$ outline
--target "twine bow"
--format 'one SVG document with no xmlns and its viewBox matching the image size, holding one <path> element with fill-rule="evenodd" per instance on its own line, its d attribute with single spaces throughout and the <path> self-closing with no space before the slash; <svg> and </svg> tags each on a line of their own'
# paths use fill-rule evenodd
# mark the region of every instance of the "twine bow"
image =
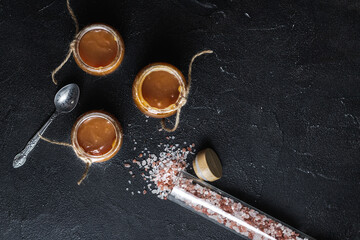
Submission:
<svg viewBox="0 0 360 240">
<path fill-rule="evenodd" d="M 174 132 L 178 127 L 180 120 L 180 118 L 181 108 L 185 106 L 187 102 L 190 91 L 191 85 L 191 81 L 192 81 L 191 77 L 192 69 L 192 65 L 196 58 L 204 54 L 210 54 L 214 52 L 211 50 L 204 50 L 194 55 L 191 60 L 189 65 L 188 74 L 188 81 L 186 87 L 185 92 L 182 97 L 183 97 L 185 101 L 184 102 L 181 107 L 177 110 L 175 123 L 173 128 L 170 128 L 166 127 L 166 123 L 165 122 L 166 118 L 164 118 L 161 120 L 161 124 L 162 128 L 163 129 L 168 132 Z"/>
<path fill-rule="evenodd" d="M 65 58 L 61 64 L 56 68 L 52 71 L 51 75 L 53 83 L 56 85 L 57 85 L 57 81 L 55 78 L 55 74 L 64 66 L 71 56 L 75 49 L 75 38 L 77 35 L 79 31 L 79 24 L 77 19 L 70 5 L 70 0 L 67 0 L 66 3 L 67 3 L 67 7 L 69 14 L 70 14 L 73 21 L 76 29 L 74 37 L 74 40 L 70 43 L 68 52 Z"/>
</svg>

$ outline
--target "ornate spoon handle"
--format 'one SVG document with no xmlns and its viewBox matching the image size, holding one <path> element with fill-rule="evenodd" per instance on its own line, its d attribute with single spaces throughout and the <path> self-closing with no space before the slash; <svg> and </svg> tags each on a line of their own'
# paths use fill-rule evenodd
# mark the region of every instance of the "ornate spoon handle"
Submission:
<svg viewBox="0 0 360 240">
<path fill-rule="evenodd" d="M 42 127 L 31 139 L 27 144 L 25 148 L 19 153 L 14 157 L 13 166 L 15 168 L 21 167 L 26 161 L 27 159 L 28 154 L 32 151 L 38 142 L 40 138 L 39 135 L 42 135 L 51 123 L 59 114 L 56 110 L 49 119 Z"/>
</svg>

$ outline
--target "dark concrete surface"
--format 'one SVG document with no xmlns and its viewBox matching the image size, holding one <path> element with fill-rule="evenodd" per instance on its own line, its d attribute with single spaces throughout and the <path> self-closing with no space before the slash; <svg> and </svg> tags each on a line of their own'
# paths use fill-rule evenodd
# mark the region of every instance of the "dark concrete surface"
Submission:
<svg viewBox="0 0 360 240">
<path fill-rule="evenodd" d="M 131 195 L 125 188 L 137 189 L 142 187 L 141 179 L 135 179 L 129 187 L 129 175 L 122 162 L 133 158 L 145 147 L 156 153 L 160 149 L 156 146 L 171 134 L 159 131 L 159 120 L 147 119 L 136 109 L 131 96 L 131 86 L 137 72 L 147 64 L 157 61 L 168 62 L 177 66 L 185 75 L 191 56 L 202 49 L 212 49 L 216 53 L 199 58 L 194 64 L 193 86 L 188 104 L 183 108 L 180 126 L 172 143 L 194 142 L 198 149 L 209 146 L 215 149 L 223 163 L 224 177 L 214 185 L 318 239 L 333 240 L 360 240 L 360 161 L 359 157 L 360 139 L 360 5 L 358 1 L 323 0 L 315 1 L 183 0 L 129 1 L 91 0 L 72 1 L 72 5 L 82 27 L 95 22 L 102 22 L 114 26 L 123 36 L 126 47 L 125 59 L 117 72 L 105 77 L 96 77 L 84 74 L 71 59 L 58 74 L 59 86 L 52 85 L 50 73 L 63 59 L 74 33 L 73 23 L 66 9 L 65 0 L 39 0 L 35 1 L 1 0 L 0 5 L 0 211 L 0 239 L 240 239 L 236 235 L 171 202 L 161 200 L 152 195 Z M 90 109 L 104 109 L 114 114 L 123 125 L 125 136 L 123 147 L 117 156 L 108 162 L 94 165 L 82 186 L 76 184 L 84 168 L 71 149 L 40 142 L 24 166 L 18 169 L 11 168 L 13 158 L 54 111 L 53 96 L 59 88 L 70 82 L 78 83 L 82 89 L 79 105 L 72 113 L 57 118 L 45 134 L 48 138 L 69 142 L 72 124 L 79 115 Z M 133 151 L 135 138 L 139 150 Z"/>
</svg>

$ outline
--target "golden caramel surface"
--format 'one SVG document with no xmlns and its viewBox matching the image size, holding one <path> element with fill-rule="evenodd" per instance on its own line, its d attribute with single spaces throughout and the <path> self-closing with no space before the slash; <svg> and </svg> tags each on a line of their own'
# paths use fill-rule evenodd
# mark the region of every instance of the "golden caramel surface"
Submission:
<svg viewBox="0 0 360 240">
<path fill-rule="evenodd" d="M 118 51 L 118 45 L 114 37 L 110 32 L 104 30 L 100 30 L 92 30 L 88 32 L 80 39 L 79 46 L 79 53 L 82 60 L 88 65 L 94 67 L 103 67 L 107 66 L 112 63 L 115 59 Z"/>
<path fill-rule="evenodd" d="M 145 78 L 142 85 L 142 93 L 143 97 L 147 103 L 151 106 L 156 108 L 163 109 L 167 107 L 176 102 L 180 94 L 179 90 L 180 86 L 178 78 L 174 75 L 166 71 L 153 71 L 148 74 Z"/>
<path fill-rule="evenodd" d="M 77 139 L 80 146 L 87 153 L 91 155 L 103 155 L 111 150 L 116 139 L 116 134 L 115 129 L 112 123 L 105 119 L 100 117 L 94 117 L 84 121 L 79 127 L 77 134 Z"/>
</svg>

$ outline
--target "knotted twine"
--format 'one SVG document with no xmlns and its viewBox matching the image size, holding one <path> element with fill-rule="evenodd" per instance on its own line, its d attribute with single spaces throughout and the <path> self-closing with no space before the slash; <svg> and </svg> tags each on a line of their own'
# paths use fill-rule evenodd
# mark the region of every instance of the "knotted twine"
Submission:
<svg viewBox="0 0 360 240">
<path fill-rule="evenodd" d="M 57 85 L 57 81 L 55 78 L 55 74 L 64 66 L 71 56 L 72 54 L 75 50 L 75 40 L 79 32 L 79 24 L 77 19 L 70 5 L 70 0 L 67 0 L 66 3 L 67 3 L 67 7 L 69 14 L 70 14 L 73 21 L 76 29 L 75 33 L 74 38 L 71 43 L 70 43 L 68 52 L 65 58 L 61 64 L 56 68 L 53 70 L 51 74 L 53 83 L 56 85 Z"/>
<path fill-rule="evenodd" d="M 86 167 L 84 172 L 82 176 L 78 182 L 76 183 L 79 185 L 81 184 L 84 179 L 85 179 L 92 164 L 93 163 L 91 159 L 85 158 L 79 158 L 86 163 Z M 67 143 L 54 141 L 44 137 L 43 136 L 39 134 L 40 139 L 41 139 L 52 144 L 54 144 L 64 146 L 71 147 L 76 153 L 76 151 L 71 144 Z"/>
<path fill-rule="evenodd" d="M 168 132 L 174 132 L 177 128 L 179 124 L 180 118 L 181 108 L 185 106 L 187 102 L 190 91 L 191 85 L 191 81 L 192 81 L 191 77 L 192 69 L 192 65 L 195 59 L 200 56 L 204 54 L 210 54 L 214 52 L 211 50 L 204 50 L 194 55 L 191 60 L 189 65 L 188 74 L 188 79 L 187 84 L 185 88 L 185 91 L 182 97 L 186 100 L 184 101 L 183 105 L 177 110 L 176 116 L 175 123 L 173 128 L 167 128 L 165 122 L 166 118 L 164 118 L 161 120 L 161 124 L 162 128 L 163 129 Z"/>
</svg>

